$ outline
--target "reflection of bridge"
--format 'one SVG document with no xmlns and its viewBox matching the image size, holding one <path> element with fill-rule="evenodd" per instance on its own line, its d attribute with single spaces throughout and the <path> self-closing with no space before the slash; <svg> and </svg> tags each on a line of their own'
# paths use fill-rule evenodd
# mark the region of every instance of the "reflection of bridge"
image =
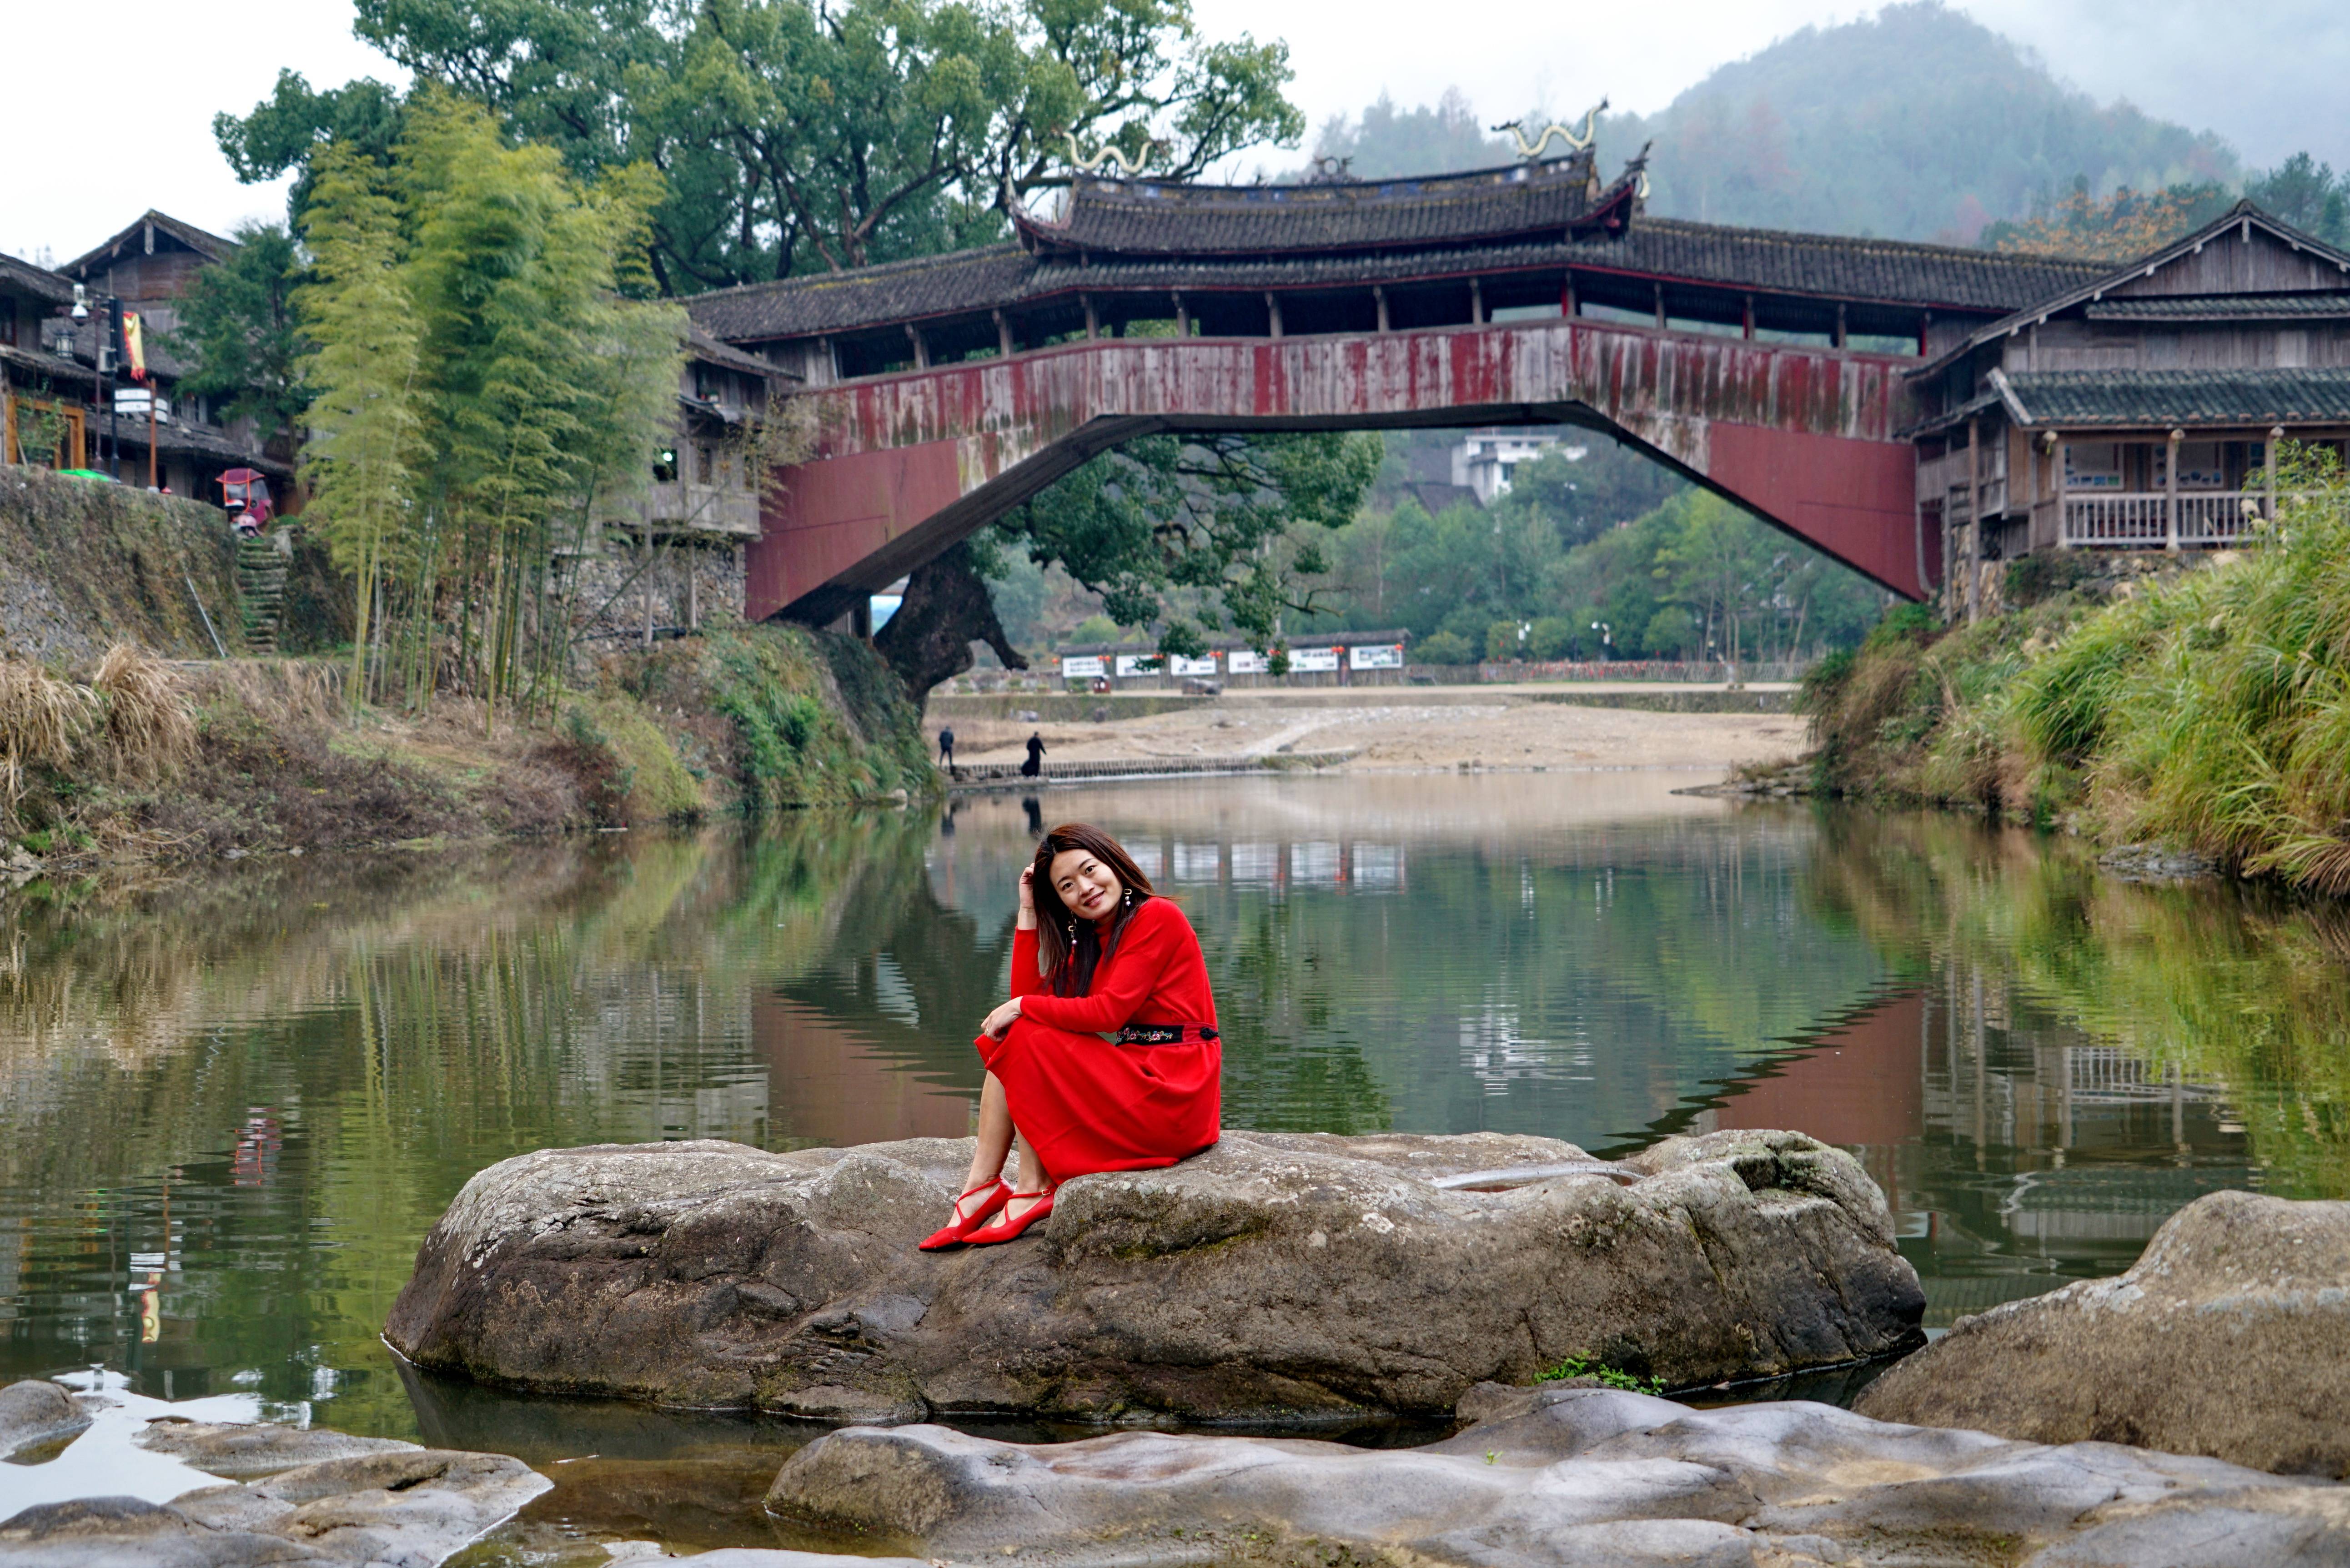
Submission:
<svg viewBox="0 0 2350 1568">
<path fill-rule="evenodd" d="M 2075 264 L 1905 244 L 1776 234 L 1645 218 L 1637 171 L 1602 189 L 1586 153 L 1552 163 L 1380 184 L 1227 188 L 1080 178 L 1062 223 L 1021 222 L 1019 244 L 720 292 L 690 302 L 701 325 L 802 377 L 817 411 L 818 454 L 788 475 L 749 559 L 748 611 L 826 621 L 1106 449 L 1148 432 L 1573 422 L 1617 433 L 1898 592 L 1916 597 L 1939 576 L 1940 543 L 1917 513 L 1909 392 L 1900 372 L 1918 356 L 2088 275 Z"/>
</svg>

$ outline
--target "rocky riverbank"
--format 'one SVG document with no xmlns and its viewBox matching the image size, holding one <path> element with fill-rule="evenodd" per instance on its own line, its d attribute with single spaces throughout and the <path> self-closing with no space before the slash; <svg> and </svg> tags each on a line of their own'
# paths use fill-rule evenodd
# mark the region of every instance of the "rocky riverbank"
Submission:
<svg viewBox="0 0 2350 1568">
<path fill-rule="evenodd" d="M 1307 1425 L 1374 1414 L 1444 1415 L 1480 1380 L 1526 1381 L 1572 1358 L 1678 1386 L 1769 1376 L 1895 1352 L 1915 1344 L 1924 1296 L 1894 1243 L 1884 1199 L 1850 1157 L 1796 1133 L 1742 1132 L 1669 1139 L 1612 1168 L 1556 1140 L 1496 1135 L 1342 1137 L 1229 1132 L 1215 1149 L 1170 1169 L 1087 1176 L 1063 1185 L 1055 1214 L 1035 1243 L 928 1254 L 913 1248 L 951 1205 L 972 1146 L 941 1138 L 775 1154 L 718 1141 L 547 1150 L 492 1166 L 468 1184 L 427 1239 L 385 1331 L 391 1345 L 423 1367 L 531 1389 L 764 1409 L 828 1419 L 906 1421 L 943 1410 Z"/>
</svg>

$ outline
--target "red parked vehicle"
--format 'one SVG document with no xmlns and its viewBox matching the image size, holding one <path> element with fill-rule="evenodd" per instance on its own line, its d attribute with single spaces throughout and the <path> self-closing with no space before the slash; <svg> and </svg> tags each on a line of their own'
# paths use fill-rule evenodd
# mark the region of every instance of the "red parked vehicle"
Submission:
<svg viewBox="0 0 2350 1568">
<path fill-rule="evenodd" d="M 229 509 L 232 529 L 239 538 L 258 537 L 274 516 L 272 497 L 265 478 L 257 471 L 240 467 L 225 471 L 217 480 L 224 492 L 224 504 Z"/>
</svg>

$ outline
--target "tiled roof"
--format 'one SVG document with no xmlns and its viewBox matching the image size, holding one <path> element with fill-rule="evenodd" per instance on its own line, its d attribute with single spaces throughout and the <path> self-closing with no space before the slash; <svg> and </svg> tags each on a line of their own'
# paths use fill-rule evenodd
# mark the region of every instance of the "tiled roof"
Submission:
<svg viewBox="0 0 2350 1568">
<path fill-rule="evenodd" d="M 126 244 L 139 238 L 143 251 L 143 230 L 148 223 L 211 260 L 221 261 L 240 249 L 238 243 L 151 209 L 119 233 L 56 269 L 67 275 L 106 260 Z"/>
<path fill-rule="evenodd" d="M 2350 251 L 2341 250 L 2276 220 L 2246 198 L 2203 227 L 2117 268 L 2104 263 L 2043 298 L 2025 301 L 2011 314 L 1979 329 L 1933 358 L 1905 372 L 1913 379 L 1929 378 L 1981 345 L 2075 306 L 2099 303 L 2104 294 L 2194 253 L 2229 229 L 2240 227 L 2246 235 L 2256 228 L 2300 251 L 2335 264 L 2344 273 L 2350 273 Z"/>
<path fill-rule="evenodd" d="M 1576 265 L 1607 265 L 1610 252 L 1621 257 L 1626 269 L 1653 275 L 1858 301 L 1883 302 L 1975 311 L 2011 311 L 2104 273 L 2105 264 L 2058 257 L 2000 253 L 1914 243 L 1790 233 L 1642 217 L 1619 239 L 1574 247 Z"/>
<path fill-rule="evenodd" d="M 694 320 L 717 337 L 734 342 L 811 335 L 952 313 L 980 311 L 1015 301 L 1039 262 L 1013 243 L 857 269 L 737 286 L 692 296 L 684 301 Z"/>
<path fill-rule="evenodd" d="M 700 361 L 767 378 L 787 374 L 770 362 L 723 343 L 697 322 L 689 321 L 687 350 L 690 357 Z"/>
<path fill-rule="evenodd" d="M 1046 247 L 1144 255 L 1273 254 L 1311 251 L 1419 248 L 1531 234 L 1560 234 L 1590 216 L 1601 199 L 1592 183 L 1588 153 L 1554 162 L 1393 181 L 1227 186 L 1080 176 L 1071 185 L 1066 217 L 1058 223 L 1021 223 L 1022 232 Z"/>
<path fill-rule="evenodd" d="M 2010 374 L 2005 378 L 2016 401 L 2035 426 L 2241 425 L 2266 422 L 2350 422 L 2350 369 L 2280 369 L 2033 372 Z"/>
<path fill-rule="evenodd" d="M 1642 217 L 1619 237 L 1572 243 L 1557 240 L 1368 254 L 1314 254 L 1268 258 L 1030 255 L 1010 244 L 846 272 L 738 286 L 691 297 L 685 303 L 695 320 L 720 338 L 741 342 L 816 335 L 1016 306 L 1079 291 L 1253 290 L 1330 286 L 1574 265 L 1732 288 L 1983 314 L 2014 310 L 2103 272 L 2102 265 L 1898 242 L 1788 234 Z"/>
<path fill-rule="evenodd" d="M 2163 320 L 2208 322 L 2350 318 L 2350 292 L 2311 292 L 2264 296 L 2162 296 L 2112 298 L 2090 303 L 2084 310 L 2091 320 Z"/>
<path fill-rule="evenodd" d="M 65 303 L 72 298 L 72 282 L 58 274 L 13 256 L 0 254 L 0 285 L 32 295 L 53 303 Z"/>
</svg>

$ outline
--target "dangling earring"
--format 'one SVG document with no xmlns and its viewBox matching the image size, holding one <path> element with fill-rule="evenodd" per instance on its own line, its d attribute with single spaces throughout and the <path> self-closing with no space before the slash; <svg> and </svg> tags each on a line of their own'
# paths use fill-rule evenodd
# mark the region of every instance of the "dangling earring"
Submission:
<svg viewBox="0 0 2350 1568">
<path fill-rule="evenodd" d="M 1122 902 L 1125 908 L 1130 909 L 1134 902 L 1134 894 L 1132 888 L 1127 888 L 1123 894 Z"/>
<path fill-rule="evenodd" d="M 1072 950 L 1076 945 L 1076 932 L 1077 929 L 1076 921 L 1072 920 L 1067 924 L 1066 930 L 1067 941 Z"/>
</svg>

